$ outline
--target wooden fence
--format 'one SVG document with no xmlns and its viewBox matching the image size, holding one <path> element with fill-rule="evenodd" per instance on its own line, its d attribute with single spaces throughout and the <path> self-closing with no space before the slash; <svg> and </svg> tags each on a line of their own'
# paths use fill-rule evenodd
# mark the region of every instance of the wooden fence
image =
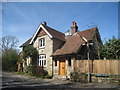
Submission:
<svg viewBox="0 0 120 90">
<path fill-rule="evenodd" d="M 120 74 L 120 60 L 90 60 L 90 71 L 91 73 L 106 74 Z M 75 72 L 80 72 L 87 73 L 88 71 L 88 60 L 74 60 L 74 66 L 75 64 L 74 69 Z"/>
</svg>

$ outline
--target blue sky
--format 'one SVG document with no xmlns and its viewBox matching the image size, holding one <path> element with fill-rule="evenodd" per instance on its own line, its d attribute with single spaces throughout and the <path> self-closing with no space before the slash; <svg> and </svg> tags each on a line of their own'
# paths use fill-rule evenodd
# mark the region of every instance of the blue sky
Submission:
<svg viewBox="0 0 120 90">
<path fill-rule="evenodd" d="M 10 35 L 15 36 L 19 39 L 19 41 L 18 46 L 19 46 L 31 37 L 35 32 L 41 21 L 46 21 L 48 26 L 49 26 L 55 29 L 64 33 L 65 32 L 70 28 L 72 21 L 76 21 L 80 31 L 82 31 L 89 28 L 86 26 L 94 24 L 91 22 L 93 22 L 98 26 L 101 37 L 104 42 L 105 38 L 107 40 L 108 38 L 112 38 L 112 36 L 118 37 L 118 3 L 116 2 L 77 2 L 73 3 L 67 2 L 26 2 L 2 2 L 2 36 Z"/>
</svg>

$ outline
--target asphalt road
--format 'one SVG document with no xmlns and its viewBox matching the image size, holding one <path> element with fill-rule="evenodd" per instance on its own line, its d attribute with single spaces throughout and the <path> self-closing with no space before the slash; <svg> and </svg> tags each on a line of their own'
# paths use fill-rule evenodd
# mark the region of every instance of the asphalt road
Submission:
<svg viewBox="0 0 120 90">
<path fill-rule="evenodd" d="M 91 90 L 89 89 L 94 90 L 96 90 L 97 88 L 101 89 L 100 88 L 103 90 L 106 89 L 104 90 L 109 89 L 116 90 L 120 90 L 119 84 L 117 83 L 105 84 L 107 83 L 78 83 L 72 82 L 68 80 L 58 80 L 48 79 L 34 78 L 23 75 L 16 74 L 14 73 L 6 72 L 2 72 L 2 89 L 5 90 L 11 89 L 12 90 L 25 89 L 25 90 L 27 89 L 32 90 L 47 89 L 68 89 L 66 90 L 73 89 L 78 89 L 85 90 L 83 89 L 87 90 L 85 89 Z"/>
</svg>

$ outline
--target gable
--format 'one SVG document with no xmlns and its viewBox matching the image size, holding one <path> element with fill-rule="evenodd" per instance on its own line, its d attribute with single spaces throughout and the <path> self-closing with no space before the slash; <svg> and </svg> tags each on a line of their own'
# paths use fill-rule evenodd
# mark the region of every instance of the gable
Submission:
<svg viewBox="0 0 120 90">
<path fill-rule="evenodd" d="M 38 28 L 34 35 L 33 36 L 29 44 L 32 44 L 34 40 L 38 34 L 41 29 L 51 38 L 56 38 L 60 40 L 65 41 L 65 34 L 62 33 L 49 27 L 45 25 L 41 24 Z"/>
<path fill-rule="evenodd" d="M 42 36 L 47 35 L 47 34 L 42 28 L 38 33 L 37 37 L 41 37 Z"/>
<path fill-rule="evenodd" d="M 41 24 L 36 31 L 31 40 L 29 44 L 32 44 L 34 40 L 42 28 L 43 31 L 44 30 L 47 35 L 51 38 L 52 38 L 52 35 L 44 28 L 42 24 Z"/>
</svg>

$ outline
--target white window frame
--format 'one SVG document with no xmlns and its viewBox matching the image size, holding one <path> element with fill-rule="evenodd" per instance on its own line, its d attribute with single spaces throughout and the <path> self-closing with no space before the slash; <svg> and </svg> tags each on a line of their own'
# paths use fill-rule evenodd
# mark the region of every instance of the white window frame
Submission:
<svg viewBox="0 0 120 90">
<path fill-rule="evenodd" d="M 39 48 L 44 48 L 45 46 L 45 38 L 41 38 L 40 40 L 39 38 Z"/>
<path fill-rule="evenodd" d="M 45 68 L 46 64 L 46 55 L 44 54 L 40 54 L 39 57 L 38 62 L 38 66 L 44 66 Z"/>
</svg>

